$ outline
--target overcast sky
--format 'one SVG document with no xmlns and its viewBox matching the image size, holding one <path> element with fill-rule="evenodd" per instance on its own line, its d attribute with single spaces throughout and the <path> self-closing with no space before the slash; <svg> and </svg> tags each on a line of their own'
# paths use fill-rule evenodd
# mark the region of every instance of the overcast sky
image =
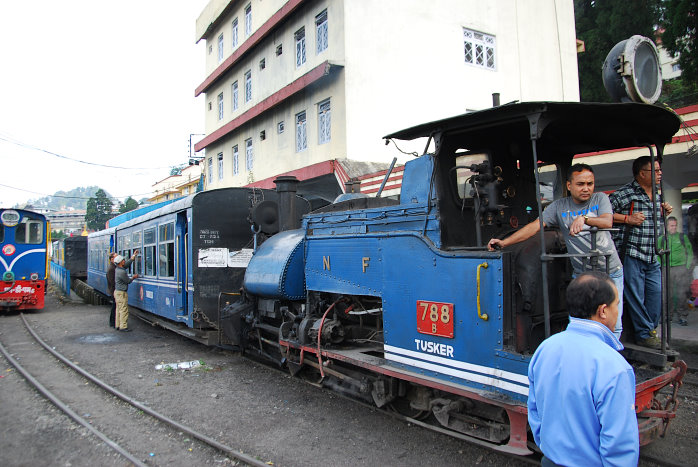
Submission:
<svg viewBox="0 0 698 467">
<path fill-rule="evenodd" d="M 93 0 L 48 0 L 20 1 L 0 0 L 0 196 L 0 207 L 9 207 L 17 203 L 81 186 L 98 185 L 120 199 L 130 195 L 137 199 L 148 197 L 154 183 L 169 175 L 169 167 L 188 162 L 189 134 L 204 132 L 204 97 L 194 98 L 194 90 L 205 78 L 205 41 L 195 44 L 195 21 L 209 0 L 124 0 L 117 2 Z M 91 163 L 138 169 L 128 170 L 87 165 L 51 155 L 44 151 Z"/>
</svg>

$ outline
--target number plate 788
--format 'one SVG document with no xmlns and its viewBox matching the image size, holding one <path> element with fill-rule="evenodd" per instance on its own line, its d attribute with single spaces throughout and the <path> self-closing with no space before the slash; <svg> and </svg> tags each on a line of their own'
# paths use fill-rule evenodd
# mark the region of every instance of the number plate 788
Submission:
<svg viewBox="0 0 698 467">
<path fill-rule="evenodd" d="M 453 338 L 454 334 L 453 316 L 454 310 L 454 305 L 450 303 L 437 302 L 422 300 L 417 300 L 417 330 L 419 333 L 444 337 Z"/>
</svg>

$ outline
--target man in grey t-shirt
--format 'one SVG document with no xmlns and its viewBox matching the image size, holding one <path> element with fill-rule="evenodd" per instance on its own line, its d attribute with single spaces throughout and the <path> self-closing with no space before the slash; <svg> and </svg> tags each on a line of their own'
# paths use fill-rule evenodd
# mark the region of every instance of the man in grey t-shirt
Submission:
<svg viewBox="0 0 698 467">
<path fill-rule="evenodd" d="M 589 231 L 591 227 L 604 228 L 611 228 L 613 223 L 613 212 L 608 196 L 603 193 L 594 193 L 595 178 L 592 168 L 585 164 L 574 164 L 569 171 L 567 186 L 570 196 L 556 200 L 543 210 L 542 219 L 545 227 L 557 226 L 563 235 L 569 253 L 586 254 L 591 250 L 591 235 Z M 610 254 L 608 272 L 618 290 L 620 299 L 619 311 L 614 333 L 619 340 L 622 330 L 623 268 L 609 232 L 603 231 L 596 234 L 597 248 L 603 254 Z M 493 252 L 496 247 L 503 248 L 524 241 L 539 232 L 540 224 L 537 218 L 505 239 L 491 239 L 488 243 L 488 249 Z M 575 276 L 584 272 L 582 258 L 571 258 Z M 586 270 L 591 270 L 591 263 L 586 261 Z"/>
</svg>

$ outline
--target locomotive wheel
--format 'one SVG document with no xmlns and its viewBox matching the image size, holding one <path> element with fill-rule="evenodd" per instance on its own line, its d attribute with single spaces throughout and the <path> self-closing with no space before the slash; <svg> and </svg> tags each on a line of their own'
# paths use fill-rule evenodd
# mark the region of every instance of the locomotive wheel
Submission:
<svg viewBox="0 0 698 467">
<path fill-rule="evenodd" d="M 427 410 L 419 410 L 415 409 L 410 406 L 410 401 L 405 398 L 401 397 L 388 404 L 388 408 L 392 411 L 400 415 L 418 420 L 424 420 L 430 416 L 431 412 Z"/>
</svg>

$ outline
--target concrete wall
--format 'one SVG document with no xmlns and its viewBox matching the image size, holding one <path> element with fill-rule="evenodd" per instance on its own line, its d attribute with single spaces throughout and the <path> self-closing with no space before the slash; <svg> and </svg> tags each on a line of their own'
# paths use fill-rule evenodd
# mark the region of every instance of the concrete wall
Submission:
<svg viewBox="0 0 698 467">
<path fill-rule="evenodd" d="M 345 2 L 346 56 L 347 110 L 348 158 L 389 160 L 395 153 L 394 148 L 384 148 L 380 138 L 387 133 L 421 123 L 492 106 L 492 92 L 500 92 L 502 104 L 510 101 L 551 100 L 579 101 L 573 5 L 572 0 L 499 0 L 493 3 L 470 0 L 441 0 L 437 2 L 408 2 L 397 0 L 352 0 Z M 496 36 L 496 70 L 484 69 L 464 63 L 463 27 Z M 416 144 L 400 143 L 404 148 L 421 152 L 425 142 L 420 141 Z"/>
</svg>

